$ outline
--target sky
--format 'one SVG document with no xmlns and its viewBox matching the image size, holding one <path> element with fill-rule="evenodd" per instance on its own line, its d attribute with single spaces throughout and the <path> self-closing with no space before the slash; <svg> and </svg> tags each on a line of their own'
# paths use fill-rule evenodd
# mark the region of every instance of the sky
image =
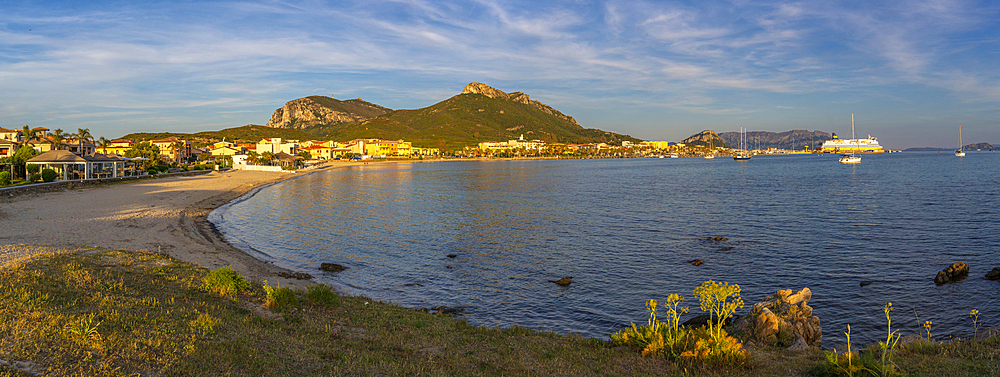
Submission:
<svg viewBox="0 0 1000 377">
<path fill-rule="evenodd" d="M 24 125 L 71 131 L 88 127 L 93 135 L 114 138 L 133 132 L 194 132 L 267 123 L 273 111 L 289 101 L 316 94 L 344 100 L 358 98 L 393 109 L 420 109 L 458 94 L 469 82 L 481 82 L 507 92 L 520 91 L 577 119 L 583 127 L 624 133 L 640 139 L 678 141 L 708 128 L 722 133 L 745 127 L 752 131 L 817 130 L 849 135 L 852 112 L 859 135 L 875 135 L 885 148 L 956 147 L 961 124 L 965 143 L 1000 143 L 1000 4 L 992 1 L 812 1 L 790 2 L 746 1 L 419 1 L 148 1 L 0 1 L 0 127 L 19 129 Z"/>
</svg>

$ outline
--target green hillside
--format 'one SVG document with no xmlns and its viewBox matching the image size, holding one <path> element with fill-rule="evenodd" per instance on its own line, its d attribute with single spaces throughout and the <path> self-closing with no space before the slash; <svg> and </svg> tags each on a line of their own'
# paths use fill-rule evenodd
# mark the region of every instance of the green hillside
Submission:
<svg viewBox="0 0 1000 377">
<path fill-rule="evenodd" d="M 224 140 L 239 143 L 255 143 L 265 138 L 276 138 L 302 140 L 316 139 L 315 135 L 294 129 L 274 128 L 257 125 L 247 125 L 243 126 L 225 129 L 218 131 L 208 131 L 189 134 L 165 132 L 159 133 L 134 133 L 126 135 L 119 138 L 132 140 L 136 142 L 150 140 L 163 139 L 171 136 L 190 140 L 197 146 L 202 146 Z"/>
<path fill-rule="evenodd" d="M 567 119 L 546 112 L 532 105 L 470 93 L 458 95 L 426 108 L 411 110 L 397 110 L 362 123 L 345 123 L 307 128 L 308 132 L 333 140 L 348 140 L 360 138 L 404 139 L 419 147 L 438 147 L 442 139 L 450 150 L 486 141 L 504 141 L 524 135 L 525 139 L 537 139 L 552 143 L 579 143 L 602 142 L 620 145 L 622 141 L 639 142 L 636 138 L 595 129 L 586 129 Z"/>
</svg>

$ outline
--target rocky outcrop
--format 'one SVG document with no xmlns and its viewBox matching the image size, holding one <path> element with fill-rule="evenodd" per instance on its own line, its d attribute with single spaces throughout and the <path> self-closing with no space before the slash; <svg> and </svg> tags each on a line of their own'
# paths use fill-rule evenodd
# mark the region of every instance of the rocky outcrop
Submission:
<svg viewBox="0 0 1000 377">
<path fill-rule="evenodd" d="M 962 262 L 955 262 L 938 273 L 934 279 L 934 283 L 941 284 L 952 282 L 963 279 L 968 276 L 969 269 L 968 265 Z"/>
<path fill-rule="evenodd" d="M 333 263 L 321 263 L 319 269 L 323 271 L 334 272 L 338 272 L 343 271 L 347 269 L 345 266 Z"/>
<path fill-rule="evenodd" d="M 729 148 L 725 141 L 721 139 L 715 131 L 709 130 L 705 130 L 680 142 L 683 144 L 690 145 L 698 145 L 712 147 Z"/>
<path fill-rule="evenodd" d="M 554 283 L 556 284 L 564 287 L 570 285 L 572 282 L 572 277 L 564 277 L 558 280 L 549 280 L 549 282 Z"/>
<path fill-rule="evenodd" d="M 283 107 L 276 109 L 266 127 L 301 129 L 317 125 L 325 125 L 365 121 L 386 113 L 392 110 L 358 99 L 340 101 L 330 97 L 312 96 L 287 102 Z"/>
<path fill-rule="evenodd" d="M 546 113 L 563 119 L 577 125 L 579 125 L 574 118 L 563 114 L 550 106 L 535 100 L 531 100 L 528 95 L 520 92 L 506 93 L 481 83 L 475 82 L 469 84 L 463 89 L 462 94 L 480 94 L 490 98 L 503 99 L 532 106 Z"/>
<path fill-rule="evenodd" d="M 765 345 L 780 345 L 796 349 L 803 349 L 807 347 L 820 347 L 822 339 L 822 331 L 819 318 L 813 314 L 813 310 L 808 304 L 812 294 L 810 288 L 804 288 L 796 292 L 789 290 L 780 290 L 752 306 L 748 314 L 735 321 L 732 326 L 732 333 L 741 338 L 746 342 L 755 342 Z"/>
<path fill-rule="evenodd" d="M 1000 266 L 999 266 L 997 267 L 996 267 L 986 274 L 985 279 L 990 280 L 1000 280 Z"/>
</svg>

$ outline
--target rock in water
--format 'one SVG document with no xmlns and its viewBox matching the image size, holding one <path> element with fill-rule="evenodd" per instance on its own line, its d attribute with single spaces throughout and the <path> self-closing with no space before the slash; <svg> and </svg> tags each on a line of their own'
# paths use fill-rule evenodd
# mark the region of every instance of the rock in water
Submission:
<svg viewBox="0 0 1000 377">
<path fill-rule="evenodd" d="M 934 279 L 934 282 L 938 284 L 942 284 L 950 282 L 954 282 L 966 278 L 969 271 L 969 266 L 962 262 L 955 262 L 938 273 Z"/>
<path fill-rule="evenodd" d="M 337 272 L 342 271 L 347 269 L 347 267 L 338 264 L 330 263 L 321 263 L 320 270 L 332 272 Z"/>
<path fill-rule="evenodd" d="M 797 342 L 793 346 L 797 349 L 803 348 L 802 342 L 809 347 L 820 347 L 822 336 L 822 331 L 819 318 L 813 314 L 813 310 L 808 304 L 812 294 L 810 288 L 804 288 L 796 292 L 789 290 L 780 290 L 752 306 L 748 314 L 735 321 L 733 325 L 733 333 L 745 341 L 755 341 L 767 345 L 774 345 L 778 343 L 778 337 L 781 332 L 791 336 Z M 799 336 L 803 341 L 798 341 Z"/>
<path fill-rule="evenodd" d="M 549 280 L 549 282 L 554 283 L 556 284 L 564 287 L 570 285 L 572 281 L 571 282 L 572 277 L 564 277 L 558 280 Z"/>
<path fill-rule="evenodd" d="M 996 267 L 988 273 L 986 274 L 985 279 L 990 280 L 1000 280 L 1000 267 Z"/>
<path fill-rule="evenodd" d="M 725 237 L 721 236 L 716 236 L 718 237 L 714 237 L 714 241 L 723 242 L 729 240 Z"/>
<path fill-rule="evenodd" d="M 692 260 L 686 261 L 694 266 L 699 266 L 705 262 L 702 260 Z"/>
</svg>

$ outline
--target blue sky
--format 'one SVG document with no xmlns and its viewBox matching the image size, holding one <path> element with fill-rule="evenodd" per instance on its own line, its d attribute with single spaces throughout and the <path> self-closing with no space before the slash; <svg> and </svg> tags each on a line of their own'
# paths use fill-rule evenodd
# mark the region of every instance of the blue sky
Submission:
<svg viewBox="0 0 1000 377">
<path fill-rule="evenodd" d="M 288 101 L 310 95 L 326 95 L 341 99 L 361 98 L 396 110 L 425 107 L 457 94 L 470 82 L 482 82 L 508 92 L 521 91 L 576 118 L 582 126 L 624 133 L 646 140 L 680 140 L 702 130 L 735 131 L 740 127 L 777 132 L 798 129 L 850 133 L 850 115 L 854 112 L 859 133 L 875 135 L 885 147 L 956 146 L 958 125 L 962 125 L 966 142 L 1000 143 L 1000 5 L 988 1 L 810 2 L 706 1 L 651 2 L 635 1 L 368 1 L 364 2 L 38 1 L 0 1 L 0 127 L 89 128 L 95 136 L 116 137 L 134 131 L 192 132 L 266 123 L 274 110 Z"/>
</svg>

